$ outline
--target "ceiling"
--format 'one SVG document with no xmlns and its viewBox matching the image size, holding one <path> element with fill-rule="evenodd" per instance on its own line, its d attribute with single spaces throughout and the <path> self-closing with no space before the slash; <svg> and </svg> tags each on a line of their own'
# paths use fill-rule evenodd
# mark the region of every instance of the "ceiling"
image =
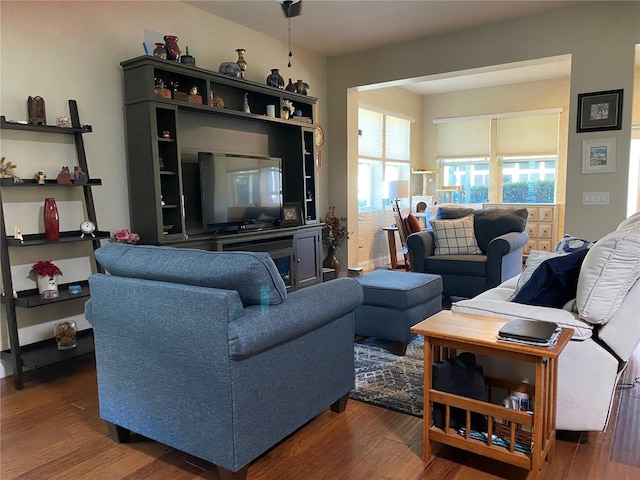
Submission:
<svg viewBox="0 0 640 480">
<path fill-rule="evenodd" d="M 428 0 L 303 0 L 301 15 L 291 19 L 293 52 L 297 45 L 318 54 L 331 57 L 373 49 L 386 45 L 437 35 L 567 8 L 576 5 L 580 0 L 557 1 L 541 0 L 500 1 Z M 409 80 L 395 84 L 421 95 L 546 79 L 568 77 L 570 73 L 570 60 L 568 56 L 556 58 L 448 74 L 443 76 Z M 245 1 L 241 0 L 225 1 L 192 0 L 185 3 L 287 43 L 287 21 L 278 0 Z"/>
</svg>

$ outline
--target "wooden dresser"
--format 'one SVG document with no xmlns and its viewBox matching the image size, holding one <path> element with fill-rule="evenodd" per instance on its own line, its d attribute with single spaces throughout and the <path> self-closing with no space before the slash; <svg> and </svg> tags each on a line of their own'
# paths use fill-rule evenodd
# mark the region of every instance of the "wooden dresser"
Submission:
<svg viewBox="0 0 640 480">
<path fill-rule="evenodd" d="M 529 236 L 529 242 L 524 248 L 524 254 L 525 256 L 532 250 L 552 251 L 559 241 L 560 230 L 558 223 L 558 206 L 553 204 L 484 204 L 483 208 L 527 208 L 529 214 L 525 230 Z"/>
</svg>

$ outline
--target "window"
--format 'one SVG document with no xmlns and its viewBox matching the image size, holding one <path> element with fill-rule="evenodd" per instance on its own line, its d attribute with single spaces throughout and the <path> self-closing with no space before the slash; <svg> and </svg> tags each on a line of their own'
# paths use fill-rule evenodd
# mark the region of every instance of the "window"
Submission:
<svg viewBox="0 0 640 480">
<path fill-rule="evenodd" d="M 360 211 L 368 211 L 381 210 L 391 204 L 385 187 L 390 181 L 399 180 L 409 181 L 410 173 L 410 120 L 360 107 L 358 121 L 360 134 L 358 146 L 359 157 L 358 166 L 358 206 Z M 401 205 L 405 207 L 409 206 L 409 198 L 401 199 Z"/>
<path fill-rule="evenodd" d="M 437 121 L 437 159 L 443 170 L 442 186 L 439 192 L 441 201 L 460 203 L 484 203 L 489 201 L 499 203 L 554 203 L 557 160 L 559 113 L 546 113 L 533 112 L 527 113 L 489 116 L 469 119 L 450 119 Z"/>
<path fill-rule="evenodd" d="M 503 159 L 502 174 L 502 203 L 554 203 L 555 177 L 557 157 L 507 157 Z"/>
</svg>

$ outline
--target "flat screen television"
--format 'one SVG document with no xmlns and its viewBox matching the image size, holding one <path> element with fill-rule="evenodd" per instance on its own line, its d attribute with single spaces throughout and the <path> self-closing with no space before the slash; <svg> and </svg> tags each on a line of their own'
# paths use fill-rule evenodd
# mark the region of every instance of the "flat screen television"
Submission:
<svg viewBox="0 0 640 480">
<path fill-rule="evenodd" d="M 274 157 L 198 152 L 198 159 L 200 174 L 202 225 L 206 228 L 214 229 L 221 232 L 243 230 L 247 228 L 263 228 L 277 226 L 281 223 L 282 201 L 282 159 Z"/>
</svg>

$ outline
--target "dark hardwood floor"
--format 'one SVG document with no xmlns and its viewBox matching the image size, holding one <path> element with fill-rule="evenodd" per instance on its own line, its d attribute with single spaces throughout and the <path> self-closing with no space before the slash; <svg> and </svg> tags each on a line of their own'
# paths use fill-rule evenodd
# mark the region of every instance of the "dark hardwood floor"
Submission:
<svg viewBox="0 0 640 480">
<path fill-rule="evenodd" d="M 15 391 L 10 377 L 0 380 L 1 394 L 0 478 L 4 480 L 83 479 L 93 480 L 146 479 L 161 480 L 218 479 L 217 471 L 211 464 L 134 434 L 129 444 L 116 444 L 108 438 L 105 424 L 99 418 L 94 362 L 88 360 L 66 367 L 63 372 L 28 373 L 24 391 Z M 421 419 L 351 400 L 345 412 L 337 415 L 328 409 L 254 462 L 249 469 L 249 480 L 331 480 L 338 479 L 361 480 L 525 480 L 526 471 L 453 448 L 435 444 L 433 461 L 426 466 L 421 457 Z M 617 394 L 611 420 L 605 432 L 572 433 L 559 432 L 555 461 L 542 469 L 542 480 L 619 480 L 640 478 L 640 384 L 630 388 L 620 388 Z M 640 348 L 626 372 L 623 382 L 631 382 L 640 375 Z"/>
</svg>

